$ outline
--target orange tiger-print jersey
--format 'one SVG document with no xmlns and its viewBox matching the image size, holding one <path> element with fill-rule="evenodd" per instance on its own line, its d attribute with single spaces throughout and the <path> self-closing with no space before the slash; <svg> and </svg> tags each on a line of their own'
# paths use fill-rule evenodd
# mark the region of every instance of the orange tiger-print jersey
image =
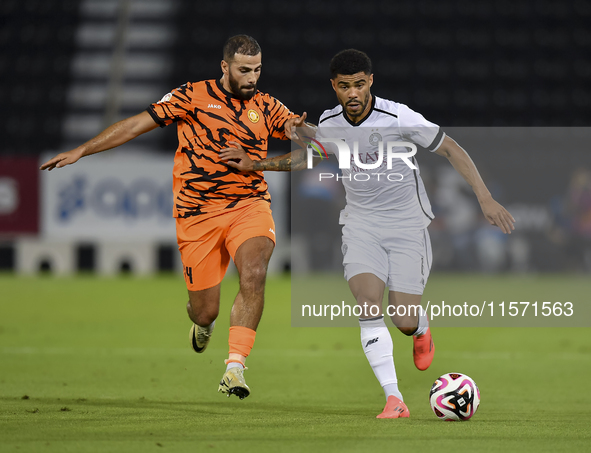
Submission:
<svg viewBox="0 0 591 453">
<path fill-rule="evenodd" d="M 267 94 L 257 92 L 254 97 L 247 101 L 240 100 L 224 89 L 219 80 L 209 80 L 193 83 L 188 83 L 174 90 L 157 103 L 151 104 L 147 110 L 155 121 L 162 127 L 176 122 L 179 142 L 174 161 L 173 178 L 173 189 L 175 200 L 173 217 L 187 217 L 234 208 L 261 199 L 271 202 L 263 172 L 242 172 L 226 165 L 219 157 L 220 150 L 229 147 L 227 141 L 235 141 L 241 144 L 252 160 L 261 160 L 266 157 L 269 137 L 285 139 L 284 126 L 286 120 L 295 116 L 281 102 Z"/>
</svg>

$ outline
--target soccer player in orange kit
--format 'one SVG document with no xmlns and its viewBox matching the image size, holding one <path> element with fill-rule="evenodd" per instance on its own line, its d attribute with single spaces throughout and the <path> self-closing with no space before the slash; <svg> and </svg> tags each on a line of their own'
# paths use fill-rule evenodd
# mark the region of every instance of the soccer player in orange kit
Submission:
<svg viewBox="0 0 591 453">
<path fill-rule="evenodd" d="M 62 167 L 74 163 L 83 157 L 113 148 L 157 127 L 177 123 L 179 145 L 174 158 L 173 189 L 175 200 L 173 215 L 176 219 L 177 238 L 189 295 L 187 310 L 193 325 L 190 332 L 191 344 L 196 353 L 202 353 L 208 345 L 219 311 L 221 282 L 232 257 L 239 272 L 240 288 L 231 311 L 227 367 L 217 391 L 243 399 L 251 393 L 244 379 L 245 360 L 253 346 L 264 303 L 264 290 L 268 263 L 275 245 L 275 227 L 271 213 L 269 196 L 263 170 L 290 171 L 289 157 L 267 158 L 268 138 L 289 139 L 295 127 L 303 126 L 306 115 L 297 116 L 276 99 L 256 89 L 261 72 L 261 49 L 256 40 L 248 35 L 236 35 L 224 44 L 221 79 L 187 83 L 167 94 L 158 102 L 150 105 L 144 112 L 114 124 L 86 143 L 70 151 L 59 154 L 41 166 L 42 170 Z M 246 153 L 251 162 L 250 172 L 236 169 L 235 156 Z"/>
</svg>

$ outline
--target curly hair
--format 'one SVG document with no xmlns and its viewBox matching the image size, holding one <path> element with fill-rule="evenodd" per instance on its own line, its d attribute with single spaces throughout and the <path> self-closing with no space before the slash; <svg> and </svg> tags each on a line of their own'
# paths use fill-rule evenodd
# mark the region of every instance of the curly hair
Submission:
<svg viewBox="0 0 591 453">
<path fill-rule="evenodd" d="M 372 72 L 372 62 L 365 52 L 354 49 L 349 49 L 338 52 L 331 60 L 330 65 L 331 78 L 333 79 L 337 77 L 337 75 L 350 75 L 363 72 L 369 76 Z"/>
</svg>

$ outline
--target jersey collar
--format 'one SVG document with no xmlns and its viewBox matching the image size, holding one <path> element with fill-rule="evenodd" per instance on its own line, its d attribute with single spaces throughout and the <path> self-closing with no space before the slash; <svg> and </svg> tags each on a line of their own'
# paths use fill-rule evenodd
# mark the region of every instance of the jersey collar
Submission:
<svg viewBox="0 0 591 453">
<path fill-rule="evenodd" d="M 342 109 L 342 113 L 344 118 L 351 126 L 356 127 L 360 126 L 363 123 L 370 117 L 374 110 L 375 106 L 376 99 L 375 95 L 372 95 L 371 107 L 368 113 L 360 122 L 356 123 L 355 123 L 351 120 L 350 120 L 345 111 L 345 110 L 344 106 Z"/>
</svg>

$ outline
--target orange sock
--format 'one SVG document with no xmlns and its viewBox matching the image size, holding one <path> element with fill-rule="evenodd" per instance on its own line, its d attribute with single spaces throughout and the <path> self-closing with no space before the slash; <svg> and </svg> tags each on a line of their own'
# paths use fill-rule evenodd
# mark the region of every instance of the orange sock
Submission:
<svg viewBox="0 0 591 453">
<path fill-rule="evenodd" d="M 237 354 L 245 358 L 249 355 L 254 343 L 256 335 L 256 331 L 246 327 L 240 326 L 230 326 L 229 341 L 229 355 Z M 240 362 L 244 365 L 244 361 L 229 359 L 227 363 L 234 361 Z"/>
</svg>

